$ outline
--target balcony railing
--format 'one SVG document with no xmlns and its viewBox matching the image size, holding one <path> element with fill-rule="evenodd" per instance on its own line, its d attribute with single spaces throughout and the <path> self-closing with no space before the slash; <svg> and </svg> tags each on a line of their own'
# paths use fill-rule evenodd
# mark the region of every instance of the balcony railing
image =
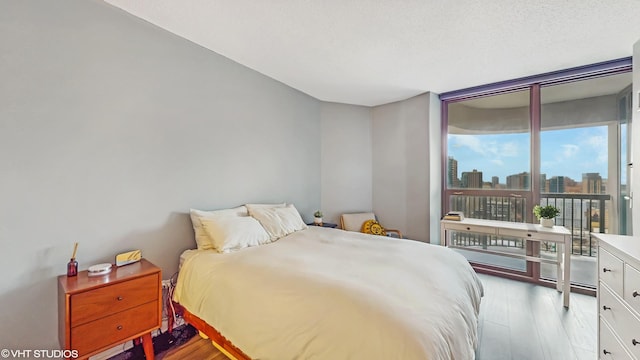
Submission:
<svg viewBox="0 0 640 360">
<path fill-rule="evenodd" d="M 609 212 L 611 196 L 607 194 L 548 193 L 542 193 L 540 201 L 542 205 L 553 205 L 559 208 L 561 213 L 555 220 L 556 225 L 562 225 L 571 231 L 573 239 L 572 254 L 592 257 L 597 255 L 597 240 L 591 237 L 591 232 L 608 233 L 610 219 Z M 527 212 L 526 199 L 519 197 L 501 196 L 453 195 L 450 200 L 451 209 L 464 212 L 467 217 L 473 218 L 520 222 L 526 222 L 533 218 L 533 214 Z M 522 247 L 522 242 L 492 237 L 488 239 L 486 235 L 461 233 L 456 236 L 459 246 L 481 246 Z M 555 244 L 549 243 L 541 243 L 541 250 L 555 252 Z"/>
<path fill-rule="evenodd" d="M 560 209 L 561 213 L 555 220 L 556 224 L 564 226 L 571 231 L 573 241 L 572 254 L 576 255 L 593 256 L 597 256 L 597 240 L 591 236 L 591 232 L 606 233 L 610 227 L 609 223 L 611 218 L 608 214 L 609 213 L 611 196 L 607 194 L 585 194 L 563 193 L 543 193 L 541 196 L 541 205 L 553 205 Z"/>
</svg>

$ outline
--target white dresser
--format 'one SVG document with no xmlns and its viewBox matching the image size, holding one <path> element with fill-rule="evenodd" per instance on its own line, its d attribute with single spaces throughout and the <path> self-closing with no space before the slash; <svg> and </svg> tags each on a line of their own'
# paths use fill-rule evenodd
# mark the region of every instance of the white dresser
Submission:
<svg viewBox="0 0 640 360">
<path fill-rule="evenodd" d="M 592 233 L 599 240 L 598 253 L 598 296 L 599 318 L 598 328 L 599 340 L 598 350 L 600 359 L 640 359 L 640 237 Z"/>
</svg>

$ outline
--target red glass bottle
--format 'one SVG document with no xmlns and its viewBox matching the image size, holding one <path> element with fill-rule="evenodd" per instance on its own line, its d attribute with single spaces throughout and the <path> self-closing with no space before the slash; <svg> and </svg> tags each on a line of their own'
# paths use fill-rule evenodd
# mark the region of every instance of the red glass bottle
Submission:
<svg viewBox="0 0 640 360">
<path fill-rule="evenodd" d="M 67 275 L 68 277 L 77 276 L 78 264 L 78 262 L 74 259 L 76 258 L 71 258 L 68 264 L 67 265 Z"/>
</svg>

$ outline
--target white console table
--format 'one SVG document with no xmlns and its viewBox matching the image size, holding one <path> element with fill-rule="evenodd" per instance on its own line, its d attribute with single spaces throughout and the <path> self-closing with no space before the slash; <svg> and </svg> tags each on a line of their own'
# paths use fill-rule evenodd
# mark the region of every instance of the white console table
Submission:
<svg viewBox="0 0 640 360">
<path fill-rule="evenodd" d="M 524 241 L 551 242 L 562 245 L 562 252 L 557 249 L 557 258 L 556 262 L 557 270 L 557 290 L 563 292 L 563 306 L 569 308 L 570 281 L 571 243 L 571 234 L 569 230 L 561 226 L 554 226 L 553 228 L 543 227 L 538 224 L 520 223 L 478 219 L 469 219 L 471 218 L 460 221 L 446 220 L 441 220 L 441 238 L 444 246 L 450 246 L 450 231 L 463 232 L 478 233 L 496 236 L 501 236 L 524 239 Z M 541 262 L 541 258 L 532 256 L 520 255 L 508 255 L 515 256 L 534 262 Z"/>
</svg>

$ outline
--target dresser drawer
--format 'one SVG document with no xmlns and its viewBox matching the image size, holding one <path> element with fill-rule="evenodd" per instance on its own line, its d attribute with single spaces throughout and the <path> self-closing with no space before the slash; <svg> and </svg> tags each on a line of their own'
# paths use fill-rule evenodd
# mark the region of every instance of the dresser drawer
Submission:
<svg viewBox="0 0 640 360">
<path fill-rule="evenodd" d="M 600 327 L 599 342 L 600 346 L 599 351 L 599 359 L 616 360 L 633 360 L 633 359 L 624 348 L 623 346 L 613 334 L 613 331 L 609 327 L 605 321 L 600 318 Z"/>
<path fill-rule="evenodd" d="M 598 295 L 600 297 L 599 302 L 600 309 L 599 309 L 601 317 L 605 318 L 608 323 L 614 328 L 619 330 L 620 324 L 626 320 L 624 318 L 626 315 L 624 311 L 624 307 L 619 300 L 615 297 L 610 289 L 606 285 L 605 287 L 601 282 Z"/>
<path fill-rule="evenodd" d="M 614 291 L 622 297 L 623 291 L 623 261 L 600 247 L 598 257 L 599 272 L 600 280 L 609 286 Z"/>
<path fill-rule="evenodd" d="M 640 271 L 629 264 L 625 264 L 624 277 L 624 294 L 623 298 L 629 305 L 631 307 L 640 314 Z"/>
<path fill-rule="evenodd" d="M 77 350 L 81 355 L 86 354 L 95 349 L 100 348 L 115 343 L 121 342 L 129 337 L 148 331 L 159 323 L 158 301 L 153 301 L 125 311 L 113 314 L 85 324 L 75 327 L 71 329 L 71 348 Z"/>
<path fill-rule="evenodd" d="M 75 327 L 82 324 L 149 302 L 157 299 L 159 292 L 159 281 L 158 274 L 153 274 L 128 281 L 114 284 L 90 291 L 76 294 L 71 297 L 71 327 Z"/>
<path fill-rule="evenodd" d="M 640 357 L 640 343 L 634 346 L 634 342 L 640 342 L 640 320 L 633 315 L 629 309 L 619 301 L 607 287 L 600 285 L 600 314 L 616 331 L 622 342 L 631 353 L 636 357 Z M 604 307 L 607 307 L 606 311 Z"/>
<path fill-rule="evenodd" d="M 480 233 L 489 234 L 493 235 L 496 234 L 496 230 L 492 227 L 482 226 L 463 224 L 455 224 L 451 223 L 446 225 L 449 230 L 458 231 L 464 231 Z"/>
</svg>

